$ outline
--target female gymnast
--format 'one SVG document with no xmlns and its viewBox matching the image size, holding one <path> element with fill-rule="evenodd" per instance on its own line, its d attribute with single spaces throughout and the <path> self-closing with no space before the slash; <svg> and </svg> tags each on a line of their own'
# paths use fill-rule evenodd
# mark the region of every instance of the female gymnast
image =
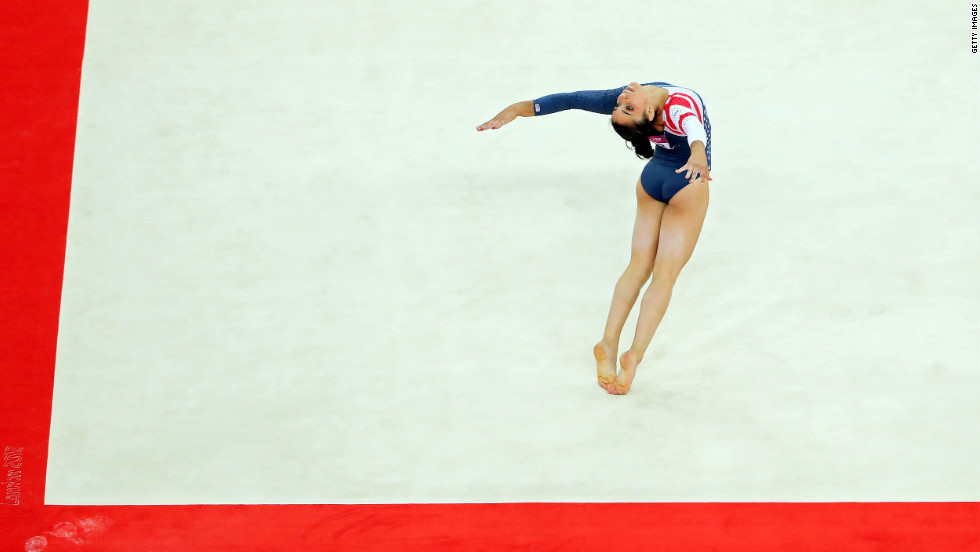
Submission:
<svg viewBox="0 0 980 552">
<path fill-rule="evenodd" d="M 599 385 L 610 394 L 622 395 L 628 392 L 639 364 L 665 312 L 678 275 L 691 256 L 699 236 L 708 205 L 710 173 L 710 125 L 703 101 L 693 90 L 659 82 L 641 84 L 633 82 L 626 86 L 609 90 L 592 90 L 548 95 L 535 100 L 515 103 L 478 127 L 478 131 L 500 128 L 518 117 L 533 117 L 571 109 L 580 109 L 611 116 L 612 126 L 621 137 L 629 142 L 637 156 L 648 160 L 636 185 L 637 211 L 633 232 L 630 262 L 616 285 L 602 340 L 594 348 Z M 650 283 L 642 299 L 635 335 L 631 347 L 619 358 L 620 368 L 618 374 L 615 360 L 623 326 L 639 295 L 640 289 L 649 279 Z"/>
</svg>

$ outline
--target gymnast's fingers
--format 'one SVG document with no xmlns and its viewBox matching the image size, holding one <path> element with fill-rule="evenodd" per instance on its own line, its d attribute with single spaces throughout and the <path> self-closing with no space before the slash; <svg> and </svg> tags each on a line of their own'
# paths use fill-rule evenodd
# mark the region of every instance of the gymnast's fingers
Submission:
<svg viewBox="0 0 980 552">
<path fill-rule="evenodd" d="M 691 173 L 692 168 L 691 163 L 686 164 L 675 171 L 677 173 L 679 173 L 686 170 L 685 178 L 690 179 Z"/>
<path fill-rule="evenodd" d="M 498 116 L 485 123 L 479 127 L 477 127 L 477 130 L 498 129 L 509 122 L 506 118 Z"/>
<path fill-rule="evenodd" d="M 688 172 L 684 173 L 684 178 L 690 179 L 691 177 L 691 169 L 693 169 L 690 162 L 689 162 L 684 165 L 684 166 L 680 168 L 673 172 L 679 172 L 686 171 Z"/>
</svg>

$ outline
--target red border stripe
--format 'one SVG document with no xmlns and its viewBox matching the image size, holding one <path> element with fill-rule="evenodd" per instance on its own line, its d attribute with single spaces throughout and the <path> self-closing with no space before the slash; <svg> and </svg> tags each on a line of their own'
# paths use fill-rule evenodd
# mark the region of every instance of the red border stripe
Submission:
<svg viewBox="0 0 980 552">
<path fill-rule="evenodd" d="M 87 7 L 86 1 L 31 1 L 1 0 L 0 5 L 0 121 L 0 325 L 0 343 L 3 383 L 0 392 L 0 448 L 24 448 L 20 501 L 31 506 L 43 502 L 54 368 L 81 67 Z"/>
<path fill-rule="evenodd" d="M 44 537 L 50 551 L 76 549 L 78 539 L 100 551 L 165 550 L 427 550 L 602 550 L 684 552 L 705 550 L 750 551 L 770 550 L 801 551 L 967 551 L 980 549 L 980 507 L 977 503 L 781 504 L 526 504 L 388 505 L 325 505 L 45 507 L 23 522 L 3 550 L 21 550 L 30 538 Z M 97 530 L 82 530 L 96 518 L 104 528 Z"/>
</svg>

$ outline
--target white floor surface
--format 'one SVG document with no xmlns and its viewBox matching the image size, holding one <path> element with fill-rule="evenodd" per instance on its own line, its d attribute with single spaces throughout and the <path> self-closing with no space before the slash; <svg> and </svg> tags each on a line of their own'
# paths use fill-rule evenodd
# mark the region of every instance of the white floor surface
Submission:
<svg viewBox="0 0 980 552">
<path fill-rule="evenodd" d="M 47 501 L 54 504 L 328 503 L 555 501 L 919 501 L 980 500 L 980 57 L 970 53 L 970 4 L 951 2 L 678 3 L 500 2 L 91 0 L 83 74 L 53 410 Z M 679 278 L 670 307 L 628 397 L 607 396 L 596 384 L 591 348 L 600 337 L 614 285 L 628 258 L 636 181 L 642 166 L 610 129 L 607 117 L 577 111 L 518 121 L 496 132 L 473 129 L 509 103 L 557 92 L 620 86 L 632 80 L 663 80 L 700 91 L 711 114 L 714 170 L 708 219 L 693 258 Z M 623 334 L 627 348 L 636 314 Z"/>
</svg>

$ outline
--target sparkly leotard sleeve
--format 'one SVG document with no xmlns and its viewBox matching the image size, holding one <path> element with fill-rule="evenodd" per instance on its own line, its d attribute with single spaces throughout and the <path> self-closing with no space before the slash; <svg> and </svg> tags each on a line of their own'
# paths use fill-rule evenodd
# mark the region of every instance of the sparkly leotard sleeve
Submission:
<svg viewBox="0 0 980 552">
<path fill-rule="evenodd" d="M 551 114 L 557 112 L 572 109 L 576 109 L 609 115 L 613 112 L 618 97 L 626 87 L 624 86 L 615 89 L 603 90 L 586 90 L 574 92 L 552 94 L 533 100 L 535 116 Z"/>
</svg>

